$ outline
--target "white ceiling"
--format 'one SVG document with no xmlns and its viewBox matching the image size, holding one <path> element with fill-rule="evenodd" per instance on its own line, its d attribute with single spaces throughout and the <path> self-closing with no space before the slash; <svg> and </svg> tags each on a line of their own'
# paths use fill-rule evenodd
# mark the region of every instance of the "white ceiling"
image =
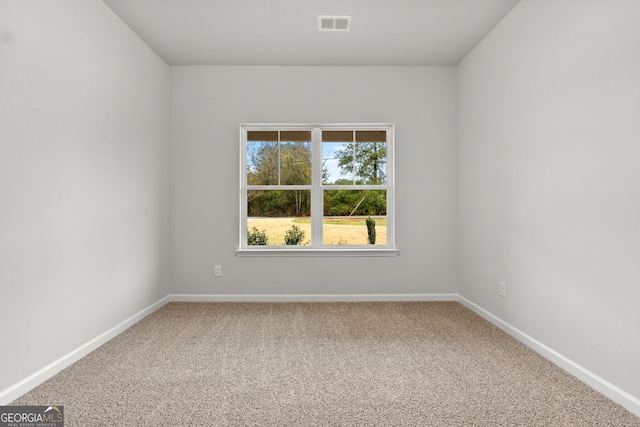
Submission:
<svg viewBox="0 0 640 427">
<path fill-rule="evenodd" d="M 520 0 L 102 0 L 158 54 L 170 65 L 457 65 Z M 353 15 L 351 32 L 317 32 L 317 15 Z"/>
</svg>

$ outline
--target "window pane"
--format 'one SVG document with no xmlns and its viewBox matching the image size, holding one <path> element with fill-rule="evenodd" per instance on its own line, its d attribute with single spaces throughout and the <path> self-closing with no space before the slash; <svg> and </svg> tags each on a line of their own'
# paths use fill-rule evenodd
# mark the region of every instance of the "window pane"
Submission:
<svg viewBox="0 0 640 427">
<path fill-rule="evenodd" d="M 356 142 L 386 142 L 386 130 L 377 130 L 375 131 L 356 131 Z"/>
<path fill-rule="evenodd" d="M 343 143 L 348 142 L 353 142 L 354 138 L 352 130 L 344 131 L 339 131 L 323 130 L 322 133 L 322 142 L 341 142 Z"/>
<path fill-rule="evenodd" d="M 353 131 L 323 131 L 322 153 L 323 157 L 323 184 L 328 185 L 385 185 L 387 181 L 387 156 L 386 131 L 355 131 L 355 137 L 357 142 L 353 142 Z"/>
<path fill-rule="evenodd" d="M 280 185 L 307 185 L 311 184 L 311 151 L 312 149 L 311 142 L 281 142 L 280 147 Z"/>
<path fill-rule="evenodd" d="M 278 131 L 252 131 L 248 133 L 248 138 L 255 138 L 247 141 L 247 185 L 311 185 L 311 154 L 312 148 L 310 131 L 280 131 L 280 142 L 277 142 L 278 136 Z M 276 142 L 272 141 L 275 133 Z"/>
<path fill-rule="evenodd" d="M 248 245 L 267 245 L 272 246 L 287 245 L 310 245 L 311 230 L 310 217 L 310 206 L 311 194 L 310 190 L 248 190 L 247 195 L 247 205 Z"/>
<path fill-rule="evenodd" d="M 387 241 L 386 200 L 386 190 L 324 190 L 323 245 L 366 245 L 370 244 L 381 245 L 386 245 Z M 371 218 L 370 226 L 366 226 L 369 218 Z"/>
<path fill-rule="evenodd" d="M 311 130 L 306 131 L 280 131 L 280 141 L 301 142 L 311 142 Z"/>
<path fill-rule="evenodd" d="M 328 185 L 353 185 L 353 162 L 349 160 L 353 157 L 353 143 L 331 143 L 322 142 L 323 172 L 323 184 Z"/>
<path fill-rule="evenodd" d="M 247 144 L 247 185 L 278 185 L 278 142 L 254 141 L 249 141 Z"/>
<path fill-rule="evenodd" d="M 247 141 L 278 141 L 278 131 L 247 131 Z"/>
<path fill-rule="evenodd" d="M 359 142 L 355 144 L 355 156 L 356 184 L 373 185 L 381 185 L 386 184 L 386 143 L 382 142 Z"/>
</svg>

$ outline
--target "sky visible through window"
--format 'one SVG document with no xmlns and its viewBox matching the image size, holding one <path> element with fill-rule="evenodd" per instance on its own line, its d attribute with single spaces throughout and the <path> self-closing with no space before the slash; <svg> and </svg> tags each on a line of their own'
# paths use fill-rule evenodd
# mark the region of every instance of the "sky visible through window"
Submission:
<svg viewBox="0 0 640 427">
<path fill-rule="evenodd" d="M 343 149 L 345 143 L 322 143 L 322 151 L 323 165 L 327 171 L 327 176 L 326 178 L 328 183 L 332 183 L 339 179 L 352 179 L 352 176 L 348 175 L 343 175 L 339 166 L 338 165 L 338 159 L 335 153 Z"/>
</svg>

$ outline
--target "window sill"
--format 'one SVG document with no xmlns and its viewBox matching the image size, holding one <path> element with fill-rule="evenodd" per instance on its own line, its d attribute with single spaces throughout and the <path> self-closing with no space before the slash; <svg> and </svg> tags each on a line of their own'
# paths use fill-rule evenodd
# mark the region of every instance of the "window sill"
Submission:
<svg viewBox="0 0 640 427">
<path fill-rule="evenodd" d="M 387 248 L 375 249 L 363 249 L 359 248 L 349 249 L 264 249 L 255 249 L 240 249 L 235 252 L 236 256 L 240 256 L 244 257 L 249 256 L 251 257 L 256 256 L 295 257 L 330 257 L 334 256 L 339 257 L 390 257 L 399 255 L 399 250 Z"/>
</svg>

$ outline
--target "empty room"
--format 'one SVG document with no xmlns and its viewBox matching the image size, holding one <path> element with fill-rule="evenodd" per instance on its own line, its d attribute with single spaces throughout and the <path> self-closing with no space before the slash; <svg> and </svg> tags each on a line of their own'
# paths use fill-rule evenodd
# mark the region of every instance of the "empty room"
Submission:
<svg viewBox="0 0 640 427">
<path fill-rule="evenodd" d="M 0 426 L 43 420 L 51 425 L 474 426 L 640 426 L 640 7 L 638 0 L 0 0 Z"/>
</svg>

